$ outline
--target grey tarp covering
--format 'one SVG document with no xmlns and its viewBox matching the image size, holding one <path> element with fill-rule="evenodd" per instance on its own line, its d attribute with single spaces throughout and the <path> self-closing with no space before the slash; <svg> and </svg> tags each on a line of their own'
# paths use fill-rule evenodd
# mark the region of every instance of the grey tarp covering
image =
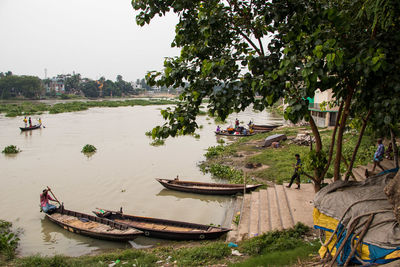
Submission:
<svg viewBox="0 0 400 267">
<path fill-rule="evenodd" d="M 346 226 L 350 221 L 359 215 L 365 214 L 373 211 L 384 210 L 388 210 L 387 212 L 383 212 L 376 214 L 368 231 L 364 237 L 363 242 L 378 246 L 382 248 L 393 249 L 400 246 L 400 229 L 398 224 L 392 211 L 392 206 L 388 201 L 386 196 L 383 190 L 386 185 L 394 176 L 393 172 L 388 174 L 373 176 L 368 178 L 363 182 L 351 182 L 337 181 L 321 189 L 316 195 L 314 199 L 314 206 L 322 213 L 335 219 L 340 220 L 347 209 L 351 204 L 361 200 L 381 198 L 386 200 L 380 201 L 364 201 L 353 206 L 346 214 L 341 223 Z M 356 235 L 360 231 L 370 215 L 361 218 L 355 231 Z M 377 223 L 388 220 L 392 221 L 372 227 Z"/>
</svg>

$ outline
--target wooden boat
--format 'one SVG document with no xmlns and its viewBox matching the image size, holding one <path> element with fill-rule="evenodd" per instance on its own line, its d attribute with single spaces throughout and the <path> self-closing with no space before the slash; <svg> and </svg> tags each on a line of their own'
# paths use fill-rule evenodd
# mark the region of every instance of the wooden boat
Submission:
<svg viewBox="0 0 400 267">
<path fill-rule="evenodd" d="M 20 130 L 23 131 L 27 131 L 37 129 L 41 127 L 41 124 L 36 124 L 38 125 L 34 125 L 31 127 L 20 127 Z"/>
<path fill-rule="evenodd" d="M 99 239 L 115 241 L 126 241 L 135 239 L 138 236 L 143 234 L 143 232 L 133 228 L 129 227 L 125 224 L 118 223 L 104 218 L 100 218 L 95 216 L 73 211 L 65 209 L 61 205 L 54 213 L 50 214 L 46 214 L 46 217 L 55 223 L 59 225 L 65 229 L 71 232 Z"/>
<path fill-rule="evenodd" d="M 240 134 L 230 134 L 229 132 L 225 131 L 221 131 L 219 132 L 215 132 L 215 134 L 225 136 L 241 137 L 245 137 L 254 135 L 256 133 Z"/>
<path fill-rule="evenodd" d="M 230 231 L 230 229 L 207 225 L 178 221 L 130 215 L 123 214 L 121 209 L 121 212 L 116 211 L 100 210 L 98 211 L 93 211 L 97 216 L 115 221 L 143 231 L 145 236 L 172 240 L 194 240 L 215 239 Z"/>
<path fill-rule="evenodd" d="M 244 189 L 244 184 L 229 184 L 211 183 L 207 183 L 190 181 L 186 181 L 165 179 L 159 179 L 155 179 L 165 187 L 169 189 L 186 192 L 203 194 L 216 195 L 233 195 L 239 193 L 243 193 Z M 246 192 L 249 192 L 261 186 L 261 183 L 256 185 L 246 185 Z"/>
<path fill-rule="evenodd" d="M 281 125 L 252 125 L 252 128 L 255 133 L 262 133 L 269 132 L 280 126 Z"/>
<path fill-rule="evenodd" d="M 257 125 L 253 124 L 253 129 L 274 129 L 281 126 L 282 125 Z"/>
</svg>

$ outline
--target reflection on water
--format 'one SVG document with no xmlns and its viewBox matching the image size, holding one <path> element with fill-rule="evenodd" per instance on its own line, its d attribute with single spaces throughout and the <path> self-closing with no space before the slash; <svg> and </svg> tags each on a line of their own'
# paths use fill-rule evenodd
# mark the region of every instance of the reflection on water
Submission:
<svg viewBox="0 0 400 267">
<path fill-rule="evenodd" d="M 178 200 L 187 198 L 194 199 L 207 202 L 216 202 L 223 203 L 232 198 L 232 196 L 223 196 L 211 195 L 197 194 L 172 190 L 167 189 L 163 188 L 158 194 L 157 192 L 157 196 L 167 196 L 175 198 Z"/>
<path fill-rule="evenodd" d="M 24 132 L 19 129 L 22 123 L 21 117 L 13 118 L 0 117 L 0 146 L 15 145 L 23 151 L 12 158 L 0 153 L 0 164 L 2 173 L 0 177 L 0 218 L 12 221 L 15 227 L 23 228 L 18 253 L 23 256 L 36 254 L 49 255 L 60 254 L 75 256 L 116 248 L 131 247 L 129 243 L 121 243 L 98 240 L 68 232 L 44 218 L 44 214 L 39 212 L 39 195 L 45 186 L 50 186 L 57 197 L 68 209 L 89 213 L 97 207 L 113 210 L 124 207 L 124 213 L 205 224 L 224 225 L 233 197 L 197 195 L 165 190 L 154 178 L 191 177 L 196 181 L 207 182 L 214 181 L 209 175 L 204 175 L 197 166 L 198 162 L 204 160 L 205 150 L 210 146 L 215 146 L 217 142 L 214 131 L 216 126 L 213 121 L 205 116 L 199 117 L 198 124 L 204 127 L 197 132 L 202 136 L 198 140 L 190 136 L 167 139 L 165 146 L 155 147 L 148 145 L 151 141 L 144 133 L 156 125 L 163 123 L 158 106 L 135 106 L 114 108 L 93 108 L 86 111 L 56 114 L 44 114 L 40 115 L 46 128 Z M 228 118 L 233 122 L 236 117 L 246 122 L 250 119 L 259 124 L 266 124 L 274 119 L 270 114 L 247 111 Z M 87 158 L 81 151 L 85 144 L 92 144 L 98 149 L 92 157 Z M 137 238 L 134 243 L 145 245 L 156 241 L 145 238 Z"/>
</svg>

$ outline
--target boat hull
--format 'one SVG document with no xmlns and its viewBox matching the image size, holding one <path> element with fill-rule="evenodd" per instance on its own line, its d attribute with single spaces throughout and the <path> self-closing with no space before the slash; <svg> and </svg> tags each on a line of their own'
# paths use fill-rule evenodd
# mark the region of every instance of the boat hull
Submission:
<svg viewBox="0 0 400 267">
<path fill-rule="evenodd" d="M 202 194 L 215 195 L 234 195 L 238 193 L 244 193 L 244 185 L 232 184 L 203 183 L 197 182 L 184 181 L 180 181 L 165 179 L 155 179 L 165 187 L 169 189 L 174 190 L 185 192 Z M 261 184 L 256 185 L 246 185 L 246 193 L 250 192 L 261 186 Z"/>
<path fill-rule="evenodd" d="M 177 221 L 160 219 L 156 218 L 127 215 L 120 212 L 112 211 L 107 211 L 104 213 L 93 211 L 97 216 L 105 218 L 125 224 L 128 226 L 142 231 L 146 237 L 158 238 L 172 240 L 177 240 L 181 241 L 186 240 L 206 240 L 218 238 L 230 231 L 230 229 L 206 225 Z"/>
<path fill-rule="evenodd" d="M 55 223 L 60 226 L 66 230 L 74 233 L 83 235 L 94 238 L 103 240 L 116 241 L 125 241 L 132 240 L 144 233 L 140 231 L 130 228 L 123 224 L 112 221 L 105 218 L 101 218 L 94 216 L 78 212 L 67 210 L 60 206 L 54 213 L 45 215 L 51 221 Z M 96 223 L 100 226 L 95 230 L 85 228 L 84 224 L 89 222 Z M 60 218 L 64 218 L 69 217 L 78 219 L 71 222 L 72 218 L 67 221 Z M 108 230 L 100 231 L 99 229 L 99 227 L 105 228 Z M 84 218 L 85 222 L 80 222 L 76 220 L 83 220 Z"/>
<path fill-rule="evenodd" d="M 37 129 L 41 128 L 41 124 L 37 124 L 39 125 L 35 125 L 31 127 L 20 127 L 20 130 L 23 131 L 28 131 Z"/>
</svg>

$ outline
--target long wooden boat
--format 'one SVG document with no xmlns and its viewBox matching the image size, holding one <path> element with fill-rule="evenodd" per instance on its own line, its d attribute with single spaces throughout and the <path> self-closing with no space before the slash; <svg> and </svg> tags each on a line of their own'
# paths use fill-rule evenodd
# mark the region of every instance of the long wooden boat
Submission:
<svg viewBox="0 0 400 267">
<path fill-rule="evenodd" d="M 50 214 L 46 214 L 46 217 L 55 223 L 67 230 L 71 232 L 95 238 L 99 239 L 115 241 L 125 241 L 132 240 L 139 236 L 143 234 L 143 232 L 133 228 L 129 227 L 125 224 L 119 223 L 108 219 L 69 210 L 65 209 L 61 205 L 54 213 Z"/>
<path fill-rule="evenodd" d="M 38 125 L 34 125 L 31 127 L 20 127 L 20 130 L 23 131 L 27 131 L 31 130 L 38 129 L 41 127 L 41 124 L 36 124 Z"/>
<path fill-rule="evenodd" d="M 281 126 L 282 125 L 259 125 L 253 124 L 253 128 L 261 128 L 274 129 Z"/>
<path fill-rule="evenodd" d="M 280 126 L 281 125 L 252 125 L 252 129 L 256 132 L 267 132 L 271 131 Z"/>
<path fill-rule="evenodd" d="M 160 179 L 156 178 L 156 180 L 162 184 L 165 187 L 169 189 L 186 192 L 203 194 L 216 195 L 233 195 L 239 193 L 243 193 L 244 189 L 244 184 L 231 184 L 209 183 L 189 181 L 174 180 L 166 179 Z M 246 192 L 249 192 L 261 186 L 261 183 L 256 185 L 246 185 Z"/>
<path fill-rule="evenodd" d="M 245 137 L 254 135 L 256 133 L 240 134 L 230 134 L 229 132 L 225 131 L 221 131 L 219 132 L 215 132 L 215 134 L 225 136 L 241 137 Z"/>
<path fill-rule="evenodd" d="M 98 209 L 100 211 L 93 211 L 97 216 L 109 219 L 119 223 L 121 223 L 139 230 L 143 231 L 145 236 L 172 240 L 196 240 L 215 239 L 230 231 L 230 229 L 207 225 L 178 221 L 155 218 L 123 214 L 122 212 L 105 210 Z"/>
</svg>

